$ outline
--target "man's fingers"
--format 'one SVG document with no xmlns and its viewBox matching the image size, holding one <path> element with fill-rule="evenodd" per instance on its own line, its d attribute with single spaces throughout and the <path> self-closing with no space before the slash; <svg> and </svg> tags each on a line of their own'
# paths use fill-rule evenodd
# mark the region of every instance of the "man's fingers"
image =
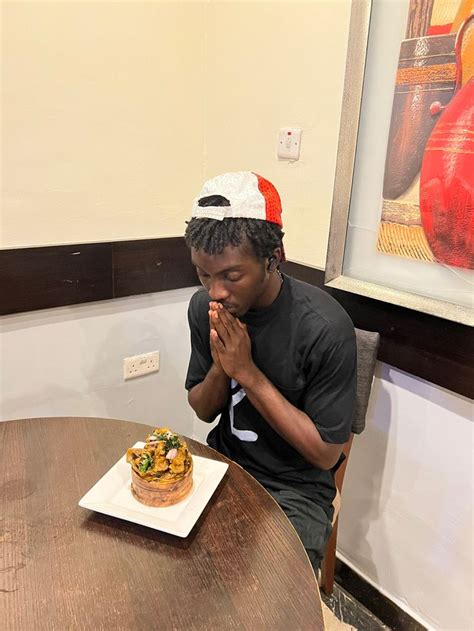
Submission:
<svg viewBox="0 0 474 631">
<path fill-rule="evenodd" d="M 228 330 L 230 334 L 234 333 L 237 334 L 239 329 L 247 333 L 247 328 L 246 324 L 242 323 L 238 318 L 234 316 L 225 309 L 221 312 L 219 312 L 219 318 L 221 318 L 224 324 Z"/>
<path fill-rule="evenodd" d="M 212 329 L 210 333 L 211 344 L 213 344 L 217 351 L 224 351 L 225 347 L 218 334 L 216 330 Z"/>
<path fill-rule="evenodd" d="M 244 322 L 243 324 L 239 319 L 236 319 L 237 324 L 240 328 L 246 332 L 247 332 L 247 326 Z"/>
<path fill-rule="evenodd" d="M 221 340 L 223 341 L 224 345 L 228 342 L 230 334 L 230 328 L 226 326 L 221 316 L 221 312 L 217 313 L 218 312 L 214 312 L 211 316 L 213 325 L 212 328 L 216 330 Z"/>
<path fill-rule="evenodd" d="M 225 309 L 222 309 L 219 313 L 219 317 L 223 323 L 226 328 L 230 331 L 234 330 L 236 321 L 236 318 Z"/>
<path fill-rule="evenodd" d="M 208 311 L 208 312 L 210 328 L 213 329 L 215 328 L 215 322 L 213 316 L 213 315 L 215 312 L 211 310 Z"/>
<path fill-rule="evenodd" d="M 208 311 L 210 327 L 211 329 L 216 328 L 217 325 L 218 327 L 219 317 L 220 311 L 212 309 Z M 218 303 L 214 303 L 215 305 L 220 304 Z"/>
</svg>

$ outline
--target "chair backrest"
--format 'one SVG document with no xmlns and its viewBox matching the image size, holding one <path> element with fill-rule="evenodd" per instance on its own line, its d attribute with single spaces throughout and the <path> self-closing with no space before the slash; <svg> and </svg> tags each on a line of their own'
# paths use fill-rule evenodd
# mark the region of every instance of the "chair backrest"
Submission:
<svg viewBox="0 0 474 631">
<path fill-rule="evenodd" d="M 380 337 L 379 333 L 356 329 L 357 357 L 357 386 L 356 403 L 351 437 L 344 447 L 343 451 L 345 458 L 335 473 L 335 481 L 338 491 L 341 492 L 346 468 L 354 434 L 359 434 L 364 430 L 367 411 L 380 341 Z"/>
<path fill-rule="evenodd" d="M 352 426 L 352 432 L 359 435 L 364 429 L 367 410 L 372 384 L 380 341 L 380 334 L 376 332 L 371 332 L 359 329 L 355 329 L 356 333 L 357 355 L 357 387 L 356 404 L 354 418 Z"/>
</svg>

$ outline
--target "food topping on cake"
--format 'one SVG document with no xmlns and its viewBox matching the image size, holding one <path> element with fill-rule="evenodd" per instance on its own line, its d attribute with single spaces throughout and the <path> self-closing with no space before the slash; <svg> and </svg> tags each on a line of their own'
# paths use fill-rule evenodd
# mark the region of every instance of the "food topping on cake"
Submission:
<svg viewBox="0 0 474 631">
<path fill-rule="evenodd" d="M 131 464 L 133 470 L 144 480 L 151 483 L 158 483 L 180 478 L 188 471 L 193 462 L 186 443 L 177 434 L 172 432 L 167 428 L 156 428 L 146 439 L 146 445 L 142 448 L 131 448 L 127 450 L 127 462 Z"/>
</svg>

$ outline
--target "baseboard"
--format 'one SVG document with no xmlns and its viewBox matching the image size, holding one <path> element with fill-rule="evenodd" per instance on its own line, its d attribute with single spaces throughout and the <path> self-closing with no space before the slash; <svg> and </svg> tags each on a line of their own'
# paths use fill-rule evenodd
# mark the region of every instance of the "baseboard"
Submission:
<svg viewBox="0 0 474 631">
<path fill-rule="evenodd" d="M 427 621 L 409 607 L 406 603 L 390 594 L 374 582 L 371 578 L 366 575 L 341 553 L 337 552 L 336 582 L 341 586 L 394 631 L 434 631 Z"/>
</svg>

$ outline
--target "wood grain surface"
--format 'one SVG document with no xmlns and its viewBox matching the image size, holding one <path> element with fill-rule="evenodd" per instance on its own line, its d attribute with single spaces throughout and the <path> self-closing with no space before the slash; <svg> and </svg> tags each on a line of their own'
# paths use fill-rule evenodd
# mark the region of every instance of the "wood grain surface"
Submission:
<svg viewBox="0 0 474 631">
<path fill-rule="evenodd" d="M 51 418 L 2 422 L 0 426 L 2 480 L 0 486 L 2 561 L 0 569 L 0 628 L 9 630 L 88 629 L 201 629 L 205 630 L 324 629 L 319 592 L 313 572 L 301 542 L 281 509 L 254 479 L 233 463 L 188 538 L 181 539 L 141 526 L 80 508 L 77 502 L 137 440 L 143 440 L 150 426 L 107 419 Z M 224 457 L 205 446 L 188 439 L 191 452 L 201 456 L 226 461 Z"/>
<path fill-rule="evenodd" d="M 194 266 L 191 263 L 189 251 L 183 238 L 175 237 L 113 243 L 113 275 L 114 297 L 120 297 L 161 291 L 191 286 L 199 284 Z"/>
<path fill-rule="evenodd" d="M 189 252 L 182 237 L 128 241 L 0 250 L 0 315 L 5 315 L 36 310 L 175 289 L 199 284 L 195 269 L 191 263 Z"/>
<path fill-rule="evenodd" d="M 113 298 L 112 247 L 110 243 L 95 244 L 85 244 L 4 250 L 0 250 L 0 315 L 50 308 Z"/>
</svg>

